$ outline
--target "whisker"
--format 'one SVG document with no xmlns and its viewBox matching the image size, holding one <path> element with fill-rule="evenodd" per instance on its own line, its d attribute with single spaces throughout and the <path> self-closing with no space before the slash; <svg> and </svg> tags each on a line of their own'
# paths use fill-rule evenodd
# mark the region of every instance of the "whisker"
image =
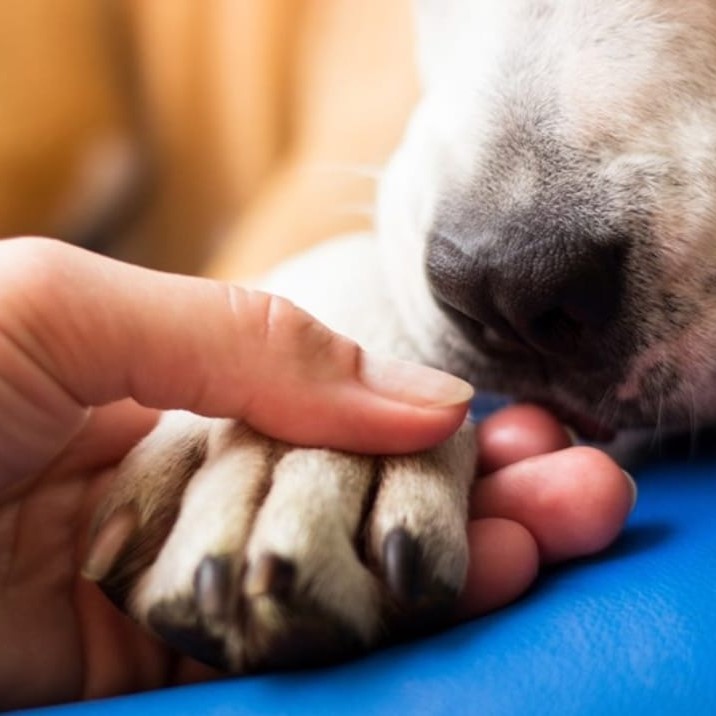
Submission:
<svg viewBox="0 0 716 716">
<path fill-rule="evenodd" d="M 595 415 L 598 422 L 604 422 L 606 415 L 607 401 L 609 389 L 606 389 L 603 394 L 597 403 L 595 407 Z"/>
<path fill-rule="evenodd" d="M 663 427 L 662 423 L 663 415 L 663 394 L 659 393 L 658 398 L 657 409 L 656 424 L 655 424 L 650 443 L 649 451 L 651 452 L 658 448 L 659 454 L 661 454 L 661 449 L 663 442 Z"/>
<path fill-rule="evenodd" d="M 696 403 L 696 398 L 693 384 L 689 384 L 689 390 L 691 399 L 689 403 L 689 429 L 690 433 L 689 450 L 689 456 L 692 460 L 696 456 L 698 445 L 698 425 Z"/>
<path fill-rule="evenodd" d="M 599 423 L 611 426 L 618 423 L 619 405 L 617 401 L 612 399 L 614 391 L 612 387 L 608 386 L 597 404 L 595 410 L 595 417 Z"/>
</svg>

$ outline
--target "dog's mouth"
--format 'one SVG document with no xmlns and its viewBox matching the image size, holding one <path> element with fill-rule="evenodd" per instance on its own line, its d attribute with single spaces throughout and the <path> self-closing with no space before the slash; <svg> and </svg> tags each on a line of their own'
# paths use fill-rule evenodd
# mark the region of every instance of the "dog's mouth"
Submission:
<svg viewBox="0 0 716 716">
<path fill-rule="evenodd" d="M 648 384 L 632 399 L 617 398 L 618 387 L 624 380 L 630 361 L 632 345 L 624 339 L 616 349 L 617 342 L 612 340 L 609 350 L 594 350 L 589 354 L 549 355 L 515 341 L 510 341 L 503 336 L 493 336 L 490 330 L 438 301 L 441 308 L 453 325 L 458 329 L 460 338 L 449 344 L 448 352 L 458 345 L 462 352 L 452 352 L 453 369 L 479 388 L 542 406 L 587 442 L 606 443 L 612 441 L 619 431 L 652 427 L 655 423 L 665 425 L 673 418 L 677 426 L 683 421 L 679 409 L 669 399 L 669 384 L 677 382 L 670 371 L 663 371 L 663 376 L 651 372 Z M 658 394 L 659 398 L 655 401 L 649 397 Z"/>
<path fill-rule="evenodd" d="M 608 366 L 601 365 L 597 355 L 587 356 L 578 363 L 578 356 L 568 356 L 562 360 L 559 356 L 547 356 L 521 343 L 492 335 L 492 330 L 458 315 L 443 306 L 445 311 L 468 339 L 471 346 L 485 361 L 476 371 L 477 384 L 543 407 L 576 432 L 583 440 L 591 442 L 609 442 L 615 438 L 618 428 L 590 412 L 589 403 L 598 404 L 618 378 Z M 581 396 L 580 400 L 561 400 L 556 394 Z M 614 414 L 625 417 L 620 409 Z M 570 403 L 578 403 L 580 407 L 571 407 Z"/>
</svg>

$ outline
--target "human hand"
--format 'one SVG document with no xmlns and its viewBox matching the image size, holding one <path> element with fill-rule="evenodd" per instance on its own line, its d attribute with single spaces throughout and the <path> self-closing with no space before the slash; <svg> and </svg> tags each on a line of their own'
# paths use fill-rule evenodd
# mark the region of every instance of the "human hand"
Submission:
<svg viewBox="0 0 716 716">
<path fill-rule="evenodd" d="M 464 416 L 469 390 L 460 382 L 426 369 L 375 363 L 350 342 L 328 332 L 289 304 L 205 280 L 162 275 L 104 259 L 55 242 L 23 240 L 0 243 L 0 407 L 6 420 L 0 435 L 0 644 L 0 693 L 4 707 L 40 704 L 139 690 L 209 676 L 209 670 L 177 657 L 117 611 L 92 584 L 78 578 L 89 519 L 112 474 L 111 467 L 155 423 L 155 408 L 179 407 L 206 414 L 242 417 L 266 433 L 301 443 L 324 443 L 347 449 L 378 452 L 411 450 L 437 442 L 455 430 Z M 561 558 L 596 550 L 616 534 L 631 503 L 628 482 L 603 454 L 577 449 L 513 464 L 477 485 L 475 521 L 469 526 L 475 558 L 463 601 L 466 614 L 480 613 L 515 598 L 535 576 L 539 544 L 545 559 Z M 563 446 L 547 416 L 529 419 L 508 411 L 482 428 L 483 460 L 495 467 L 516 461 L 532 435 L 533 454 Z M 552 485 L 556 516 L 543 506 L 531 510 L 536 485 Z M 600 509 L 591 512 L 586 524 L 572 508 L 584 504 L 585 486 Z M 579 468 L 584 474 L 579 484 L 549 477 L 559 459 L 564 475 Z M 421 383 L 433 388 L 413 394 L 414 371 L 422 371 Z M 489 551 L 496 541 L 509 551 L 509 557 Z M 522 431 L 500 447 L 506 429 Z M 360 433 L 357 424 L 371 427 Z"/>
</svg>

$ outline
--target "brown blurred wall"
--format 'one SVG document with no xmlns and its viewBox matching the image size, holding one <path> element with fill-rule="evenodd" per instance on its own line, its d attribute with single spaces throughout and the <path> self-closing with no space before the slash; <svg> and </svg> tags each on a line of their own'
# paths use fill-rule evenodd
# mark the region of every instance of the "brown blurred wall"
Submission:
<svg viewBox="0 0 716 716">
<path fill-rule="evenodd" d="M 0 236 L 34 233 L 90 243 L 128 260 L 186 273 L 203 269 L 227 277 L 258 272 L 289 253 L 343 231 L 369 227 L 374 181 L 345 167 L 379 167 L 395 144 L 417 92 L 413 75 L 409 0 L 79 0 L 27 0 L 0 4 Z"/>
</svg>

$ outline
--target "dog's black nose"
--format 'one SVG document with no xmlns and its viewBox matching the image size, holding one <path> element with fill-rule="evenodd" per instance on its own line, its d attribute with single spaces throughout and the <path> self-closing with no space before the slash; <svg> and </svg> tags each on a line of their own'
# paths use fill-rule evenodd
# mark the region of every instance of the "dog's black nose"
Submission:
<svg viewBox="0 0 716 716">
<path fill-rule="evenodd" d="M 491 235 L 470 241 L 455 239 L 436 231 L 429 239 L 427 255 L 427 272 L 432 292 L 439 303 L 459 320 L 481 325 L 487 341 L 499 346 L 531 348 L 547 354 L 568 355 L 591 350 L 618 313 L 622 291 L 624 243 L 614 239 L 595 240 L 578 236 L 572 237 L 536 236 L 516 241 L 514 236 Z"/>
</svg>

